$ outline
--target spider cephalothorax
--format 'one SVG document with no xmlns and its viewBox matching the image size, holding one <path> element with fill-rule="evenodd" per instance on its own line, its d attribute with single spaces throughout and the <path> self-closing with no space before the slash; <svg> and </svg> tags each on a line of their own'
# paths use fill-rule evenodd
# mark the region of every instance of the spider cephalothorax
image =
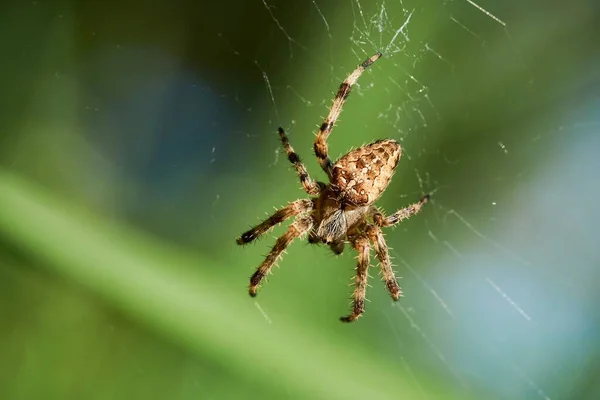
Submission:
<svg viewBox="0 0 600 400">
<path fill-rule="evenodd" d="M 417 213 L 429 199 L 429 195 L 424 196 L 421 200 L 386 217 L 373 204 L 387 188 L 401 155 L 401 147 L 396 141 L 389 139 L 376 141 L 343 155 L 334 165 L 328 155 L 327 139 L 354 84 L 366 68 L 382 56 L 378 52 L 364 62 L 342 82 L 329 113 L 319 130 L 314 145 L 315 154 L 319 163 L 328 176 L 329 184 L 313 181 L 299 157 L 293 150 L 283 129 L 279 127 L 279 134 L 284 148 L 299 177 L 305 191 L 314 197 L 310 199 L 299 199 L 278 210 L 266 220 L 243 234 L 237 240 L 238 244 L 248 244 L 291 216 L 297 217 L 283 236 L 278 238 L 272 250 L 250 279 L 249 294 L 255 296 L 261 282 L 289 244 L 296 238 L 309 233 L 309 244 L 326 243 L 335 254 L 341 254 L 347 241 L 358 253 L 352 313 L 340 319 L 345 322 L 354 321 L 363 314 L 371 243 L 378 259 L 386 287 L 393 299 L 398 301 L 401 291 L 393 272 L 388 250 L 381 228 L 393 225 Z"/>
</svg>

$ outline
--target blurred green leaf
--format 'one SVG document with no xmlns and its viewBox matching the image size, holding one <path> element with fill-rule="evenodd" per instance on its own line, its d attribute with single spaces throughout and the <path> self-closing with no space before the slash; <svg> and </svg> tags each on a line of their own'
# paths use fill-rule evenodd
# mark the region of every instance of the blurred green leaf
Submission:
<svg viewBox="0 0 600 400">
<path fill-rule="evenodd" d="M 413 398 L 411 391 L 390 365 L 384 363 L 341 338 L 335 341 L 329 340 L 292 319 L 277 324 L 259 323 L 252 317 L 256 312 L 251 300 L 237 301 L 230 288 L 201 273 L 193 274 L 184 268 L 173 268 L 173 265 L 209 264 L 215 268 L 223 268 L 206 259 L 172 248 L 124 227 L 111 224 L 50 194 L 45 189 L 3 169 L 0 173 L 0 230 L 7 239 L 41 260 L 52 270 L 89 288 L 132 317 L 173 340 L 198 356 L 208 355 L 254 381 L 283 390 L 293 388 L 297 395 L 333 399 L 341 399 L 376 396 L 380 399 L 404 397 Z M 285 379 L 273 380 L 271 372 L 275 370 Z"/>
</svg>

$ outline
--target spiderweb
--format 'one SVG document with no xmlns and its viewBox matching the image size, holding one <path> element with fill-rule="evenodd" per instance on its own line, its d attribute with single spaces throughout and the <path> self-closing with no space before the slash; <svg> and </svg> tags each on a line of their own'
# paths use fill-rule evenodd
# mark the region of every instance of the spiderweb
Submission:
<svg viewBox="0 0 600 400">
<path fill-rule="evenodd" d="M 597 11 L 585 0 L 567 3 L 452 0 L 352 0 L 338 1 L 227 0 L 216 2 L 194 2 L 184 11 L 168 4 L 142 10 L 135 6 L 115 11 L 103 2 L 55 7 L 43 2 L 22 3 L 10 17 L 24 42 L 14 46 L 11 57 L 36 72 L 42 37 L 53 32 L 43 71 L 33 78 L 20 66 L 4 76 L 24 85 L 6 84 L 14 104 L 31 104 L 33 111 L 25 126 L 31 134 L 6 138 L 9 166 L 52 186 L 59 186 L 87 205 L 190 248 L 231 268 L 223 270 L 200 266 L 229 286 L 238 285 L 240 298 L 254 302 L 257 320 L 271 327 L 281 323 L 281 315 L 290 316 L 334 339 L 341 336 L 395 367 L 396 378 L 413 386 L 424 399 L 435 398 L 439 388 L 451 398 L 598 398 L 598 255 L 595 229 L 600 222 L 598 207 L 598 108 Z M 348 327 L 335 319 L 347 311 L 348 279 L 353 276 L 354 253 L 333 257 L 326 248 L 294 243 L 255 302 L 247 298 L 244 286 L 272 242 L 272 234 L 254 246 L 232 249 L 235 237 L 272 207 L 305 196 L 281 149 L 275 129 L 282 125 L 314 179 L 324 180 L 310 148 L 340 82 L 361 62 L 378 51 L 384 54 L 357 82 L 329 139 L 331 159 L 374 139 L 391 138 L 399 141 L 404 151 L 391 186 L 377 204 L 390 213 L 432 192 L 432 201 L 420 214 L 385 233 L 404 295 L 396 304 L 389 299 L 372 264 L 365 318 Z M 27 31 L 19 30 L 24 17 L 28 17 Z"/>
<path fill-rule="evenodd" d="M 532 104 L 547 78 L 529 52 L 541 47 L 540 42 L 524 43 L 523 20 L 530 10 L 516 10 L 498 3 L 468 1 L 346 1 L 335 10 L 325 3 L 314 0 L 295 5 L 293 12 L 281 2 L 262 0 L 262 11 L 252 8 L 260 23 L 269 27 L 255 53 L 241 50 L 236 33 L 218 32 L 218 37 L 237 61 L 255 69 L 253 80 L 262 79 L 266 112 L 262 132 L 272 132 L 279 123 L 291 132 L 292 141 L 311 169 L 310 134 L 321 121 L 340 81 L 360 62 L 380 49 L 385 57 L 360 79 L 329 142 L 340 154 L 383 133 L 402 142 L 404 153 L 393 185 L 382 205 L 389 212 L 418 199 L 421 193 L 434 192 L 433 203 L 427 211 L 387 235 L 406 297 L 390 306 L 373 271 L 367 314 L 377 314 L 383 323 L 378 330 L 381 346 L 374 348 L 400 364 L 399 380 L 409 378 L 427 399 L 429 394 L 423 371 L 459 392 L 483 394 L 486 398 L 562 398 L 583 366 L 583 346 L 569 341 L 572 330 L 591 329 L 579 307 L 589 303 L 576 295 L 591 270 L 585 260 L 578 260 L 566 277 L 564 267 L 554 260 L 565 251 L 548 248 L 558 238 L 539 226 L 556 227 L 576 216 L 570 209 L 553 224 L 541 220 L 554 217 L 552 207 L 561 207 L 559 188 L 578 171 L 559 173 L 557 187 L 549 185 L 549 174 L 539 168 L 550 160 L 541 154 L 556 146 L 555 131 L 589 132 L 590 125 L 562 127 L 563 121 L 542 116 Z M 275 138 L 265 141 L 272 149 L 272 156 L 263 166 L 263 172 L 286 164 Z M 349 272 L 350 255 L 338 261 L 324 255 L 324 259 Z M 257 302 L 258 311 L 271 324 L 267 305 Z M 308 86 L 310 79 L 319 79 L 318 91 Z M 555 99 L 552 88 L 544 91 L 549 102 Z M 260 134 L 243 132 L 251 143 Z M 573 373 L 562 374 L 560 365 L 567 366 Z M 294 11 L 303 15 L 301 23 L 294 19 Z M 321 112 L 315 120 L 315 106 Z M 309 251 L 314 262 L 317 253 Z"/>
</svg>

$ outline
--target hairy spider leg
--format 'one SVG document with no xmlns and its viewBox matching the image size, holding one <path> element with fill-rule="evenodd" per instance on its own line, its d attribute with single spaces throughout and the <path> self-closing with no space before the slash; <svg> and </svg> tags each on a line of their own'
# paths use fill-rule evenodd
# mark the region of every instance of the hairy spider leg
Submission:
<svg viewBox="0 0 600 400">
<path fill-rule="evenodd" d="M 261 282 L 271 269 L 280 257 L 282 253 L 292 241 L 310 230 L 313 224 L 312 218 L 308 217 L 304 217 L 296 220 L 281 237 L 278 238 L 274 246 L 263 262 L 257 269 L 250 279 L 249 292 L 250 296 L 255 297 Z"/>
<path fill-rule="evenodd" d="M 314 204 L 312 200 L 308 199 L 299 199 L 290 203 L 286 206 L 278 210 L 264 221 L 258 225 L 243 233 L 240 237 L 236 239 L 237 244 L 242 245 L 252 242 L 272 229 L 277 225 L 283 222 L 289 218 L 296 215 L 308 213 L 313 210 Z"/>
<path fill-rule="evenodd" d="M 395 225 L 403 220 L 407 219 L 421 211 L 422 207 L 428 202 L 430 198 L 430 194 L 426 194 L 428 195 L 423 196 L 421 200 L 397 211 L 386 218 L 380 211 L 374 208 L 373 221 L 380 227 L 386 227 Z"/>
<path fill-rule="evenodd" d="M 321 167 L 331 179 L 331 172 L 333 164 L 328 155 L 328 150 L 327 139 L 332 130 L 334 125 L 340 114 L 344 103 L 349 95 L 352 87 L 365 70 L 378 59 L 383 55 L 379 51 L 377 53 L 362 63 L 342 82 L 334 99 L 328 115 L 322 124 L 317 134 L 314 144 L 314 152 Z"/>
<path fill-rule="evenodd" d="M 393 270 L 389 254 L 389 250 L 384 238 L 383 233 L 379 227 L 374 225 L 369 225 L 367 229 L 367 233 L 373 245 L 380 267 L 382 273 L 382 277 L 388 291 L 394 301 L 397 301 L 402 294 L 401 288 L 399 286 Z"/>
<path fill-rule="evenodd" d="M 355 287 L 352 298 L 352 311 L 350 315 L 341 317 L 340 320 L 343 322 L 352 322 L 359 318 L 364 311 L 365 300 L 369 266 L 370 262 L 370 252 L 369 239 L 362 235 L 361 235 L 352 240 L 352 246 L 358 253 L 358 258 L 356 270 Z"/>
<path fill-rule="evenodd" d="M 321 190 L 321 186 L 316 182 L 311 179 L 305 166 L 302 162 L 298 154 L 293 149 L 283 128 L 279 127 L 278 130 L 283 147 L 287 154 L 288 160 L 292 163 L 299 177 L 301 183 L 307 194 L 316 196 L 320 194 Z"/>
</svg>

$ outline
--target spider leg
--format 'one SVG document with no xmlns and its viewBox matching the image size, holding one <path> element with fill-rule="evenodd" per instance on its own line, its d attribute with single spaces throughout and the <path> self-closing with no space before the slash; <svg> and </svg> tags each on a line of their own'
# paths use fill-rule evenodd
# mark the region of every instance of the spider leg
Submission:
<svg viewBox="0 0 600 400">
<path fill-rule="evenodd" d="M 310 177 L 305 166 L 302 162 L 298 154 L 294 150 L 290 143 L 288 138 L 283 128 L 279 127 L 278 130 L 282 144 L 287 154 L 289 160 L 295 168 L 298 175 L 301 183 L 304 189 L 309 195 L 313 195 L 315 196 L 319 195 L 321 191 L 321 187 L 318 182 L 313 181 Z"/>
<path fill-rule="evenodd" d="M 397 301 L 402 294 L 402 292 L 393 271 L 389 254 L 389 250 L 381 230 L 378 226 L 373 225 L 369 225 L 367 229 L 367 233 L 372 243 L 381 268 L 383 280 L 384 280 L 386 287 L 391 296 L 394 301 Z"/>
<path fill-rule="evenodd" d="M 361 235 L 351 241 L 353 248 L 357 250 L 358 254 L 358 260 L 356 269 L 355 286 L 352 299 L 353 301 L 352 311 L 350 315 L 341 317 L 340 320 L 343 322 L 352 322 L 359 318 L 364 311 L 365 299 L 367 283 L 367 274 L 370 262 L 370 247 L 368 238 Z"/>
<path fill-rule="evenodd" d="M 331 171 L 333 164 L 328 155 L 328 150 L 327 139 L 333 127 L 341 112 L 342 107 L 350 93 L 352 87 L 365 70 L 373 63 L 383 55 L 379 51 L 377 53 L 362 63 L 342 82 L 334 99 L 328 115 L 320 127 L 315 140 L 314 147 L 314 152 L 321 167 L 331 178 Z"/>
<path fill-rule="evenodd" d="M 309 199 L 299 199 L 278 210 L 264 221 L 258 225 L 243 233 L 240 237 L 236 239 L 237 244 L 241 245 L 249 243 L 258 238 L 272 229 L 277 225 L 282 222 L 293 216 L 310 212 L 314 206 L 313 201 Z"/>
<path fill-rule="evenodd" d="M 381 212 L 374 208 L 372 217 L 375 224 L 381 227 L 385 227 L 392 226 L 420 212 L 424 204 L 428 203 L 430 196 L 428 193 L 427 195 L 423 196 L 421 200 L 397 211 L 391 215 L 386 218 Z"/>
<path fill-rule="evenodd" d="M 278 238 L 274 246 L 263 262 L 257 269 L 250 279 L 249 292 L 250 296 L 255 297 L 260 284 L 264 277 L 268 274 L 272 267 L 280 257 L 282 253 L 293 240 L 309 231 L 313 224 L 312 217 L 304 217 L 298 219 L 291 224 L 286 232 L 282 236 Z"/>
</svg>

